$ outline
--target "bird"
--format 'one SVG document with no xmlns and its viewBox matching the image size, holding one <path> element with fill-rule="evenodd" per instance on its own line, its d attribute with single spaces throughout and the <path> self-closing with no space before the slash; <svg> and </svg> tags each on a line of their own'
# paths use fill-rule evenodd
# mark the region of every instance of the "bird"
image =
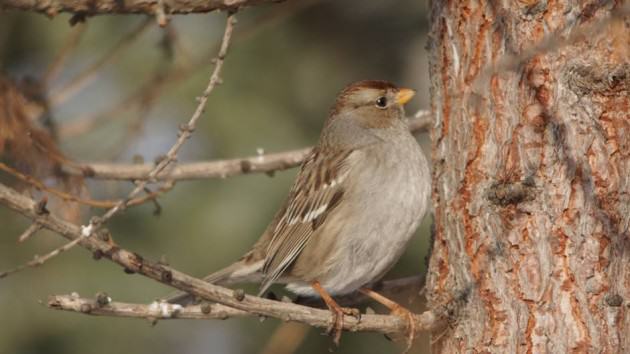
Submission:
<svg viewBox="0 0 630 354">
<path fill-rule="evenodd" d="M 366 80 L 350 84 L 339 93 L 321 132 L 318 142 L 302 163 L 293 185 L 284 203 L 254 246 L 234 263 L 204 278 L 207 282 L 224 285 L 247 282 L 261 283 L 258 296 L 263 295 L 273 283 L 284 283 L 288 290 L 301 297 L 320 297 L 332 313 L 331 333 L 338 346 L 343 326 L 343 315 L 357 315 L 357 310 L 341 307 L 332 297 L 359 291 L 388 307 L 392 312 L 407 318 L 412 342 L 414 330 L 411 313 L 396 303 L 368 288 L 382 278 L 398 261 L 427 211 L 430 193 L 430 175 L 428 162 L 420 146 L 408 129 L 403 107 L 415 94 L 414 89 L 400 88 L 389 82 L 378 80 Z M 181 292 L 166 299 L 170 302 L 181 303 L 189 295 Z"/>
</svg>

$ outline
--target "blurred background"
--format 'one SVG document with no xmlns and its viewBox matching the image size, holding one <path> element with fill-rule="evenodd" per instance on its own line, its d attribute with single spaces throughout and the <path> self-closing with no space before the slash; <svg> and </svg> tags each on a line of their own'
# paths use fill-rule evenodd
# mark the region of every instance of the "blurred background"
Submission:
<svg viewBox="0 0 630 354">
<path fill-rule="evenodd" d="M 224 84 L 215 90 L 193 136 L 179 153 L 179 162 L 254 156 L 258 148 L 271 153 L 313 145 L 337 93 L 347 84 L 361 79 L 384 79 L 419 91 L 407 108 L 408 115 L 429 106 L 427 55 L 425 49 L 428 14 L 426 1 L 293 1 L 241 10 L 223 73 Z M 66 158 L 81 162 L 108 161 L 112 162 L 153 161 L 174 143 L 178 126 L 190 118 L 212 69 L 210 59 L 216 54 L 225 23 L 225 14 L 174 16 L 166 30 L 157 26 L 155 19 L 138 16 L 99 16 L 71 28 L 68 14 L 51 19 L 35 13 L 0 12 L 0 71 L 16 82 L 47 81 L 44 88 L 57 141 Z M 126 275 L 119 266 L 107 261 L 94 262 L 90 253 L 77 247 L 38 268 L 25 270 L 0 280 L 0 312 L 3 318 L 0 334 L 0 353 L 22 354 L 39 353 L 264 353 L 280 321 L 248 318 L 221 321 L 163 320 L 154 326 L 143 320 L 97 317 L 51 310 L 40 304 L 49 295 L 76 292 L 89 298 L 104 290 L 116 301 L 148 303 L 172 290 L 138 275 Z M 295 174 L 294 169 L 269 175 L 258 174 L 229 178 L 179 182 L 172 191 L 159 198 L 161 213 L 156 217 L 152 203 L 128 209 L 107 224 L 118 244 L 152 259 L 166 258 L 173 267 L 201 277 L 237 259 L 257 239 L 285 197 Z M 21 245 L 15 240 L 30 225 L 26 219 L 0 206 L 0 271 L 15 267 L 66 242 L 60 236 L 43 231 Z M 399 353 L 405 345 L 373 333 L 344 333 L 338 350 L 322 330 L 293 325 L 287 335 L 301 343 L 296 353 Z M 430 220 L 426 218 L 404 257 L 386 279 L 424 273 Z M 124 197 L 134 186 L 129 182 L 86 181 L 90 197 L 96 199 Z M 416 311 L 423 311 L 423 297 L 414 292 L 396 299 Z M 50 69 L 63 47 L 76 40 L 77 44 L 58 71 Z M 429 352 L 426 336 L 415 343 L 412 353 Z M 93 75 L 77 83 L 77 75 L 100 63 Z M 104 210 L 87 210 L 81 215 L 82 222 Z M 426 149 L 429 135 L 420 133 L 418 139 Z M 377 312 L 385 312 L 381 306 L 372 305 Z"/>
</svg>

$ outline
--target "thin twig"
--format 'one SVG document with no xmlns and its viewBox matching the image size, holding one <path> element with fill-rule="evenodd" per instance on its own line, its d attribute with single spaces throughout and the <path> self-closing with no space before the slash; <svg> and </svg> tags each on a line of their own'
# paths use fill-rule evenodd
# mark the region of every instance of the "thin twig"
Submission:
<svg viewBox="0 0 630 354">
<path fill-rule="evenodd" d="M 86 69 L 74 77 L 67 83 L 58 89 L 53 89 L 50 98 L 50 103 L 52 107 L 60 105 L 75 94 L 86 85 L 95 79 L 104 66 L 112 61 L 135 41 L 149 26 L 152 23 L 151 18 L 147 18 L 137 27 L 129 33 L 124 35 L 111 50 L 108 50 L 104 56 Z"/>
<path fill-rule="evenodd" d="M 18 238 L 18 242 L 21 243 L 26 241 L 35 234 L 42 229 L 41 225 L 40 225 L 36 223 L 32 223 Z"/>
<path fill-rule="evenodd" d="M 28 268 L 33 267 L 37 267 L 43 265 L 45 262 L 70 249 L 80 242 L 81 240 L 80 238 L 76 238 L 57 248 L 43 256 L 35 256 L 34 259 L 25 264 L 21 265 L 17 267 L 4 272 L 0 272 L 0 279 L 12 274 L 16 273 Z"/>
<path fill-rule="evenodd" d="M 106 241 L 92 235 L 86 227 L 79 227 L 53 215 L 41 215 L 37 213 L 35 201 L 0 183 L 0 203 L 70 240 L 80 239 L 78 244 L 103 258 L 107 258 L 125 268 L 127 272 L 134 272 L 206 300 L 219 303 L 256 315 L 278 318 L 285 321 L 297 321 L 321 328 L 328 328 L 332 319 L 330 311 L 308 307 L 291 303 L 280 302 L 249 295 L 235 296 L 235 291 L 205 282 L 158 262 L 154 262 L 118 246 L 110 239 Z M 367 314 L 359 320 L 352 317 L 345 318 L 344 329 L 354 331 L 370 331 L 384 333 L 405 333 L 408 321 L 396 315 L 375 315 Z M 448 318 L 462 305 L 455 301 L 423 313 L 414 315 L 417 330 L 434 330 L 444 325 Z"/>
<path fill-rule="evenodd" d="M 218 49 L 213 49 L 199 59 L 187 64 L 162 72 L 160 76 L 154 76 L 146 80 L 139 88 L 106 111 L 86 114 L 61 125 L 58 133 L 62 140 L 68 138 L 85 134 L 106 123 L 125 116 L 124 113 L 133 109 L 149 100 L 154 100 L 167 88 L 180 83 L 207 66 Z M 247 40 L 263 30 L 316 3 L 314 0 L 303 0 L 298 2 L 293 2 L 288 6 L 280 7 L 269 14 L 248 22 L 249 26 L 234 34 L 234 40 Z M 172 28 L 173 24 L 170 24 L 168 28 Z"/>
<path fill-rule="evenodd" d="M 51 82 L 55 80 L 62 69 L 67 59 L 76 47 L 87 27 L 87 24 L 83 23 L 79 23 L 74 26 L 71 32 L 67 37 L 64 44 L 51 64 L 50 64 L 42 78 L 42 82 L 46 87 Z"/>
<path fill-rule="evenodd" d="M 43 182 L 32 176 L 24 174 L 0 161 L 0 170 L 4 171 L 25 183 L 29 184 L 35 188 L 46 192 L 66 201 L 74 202 L 85 205 L 97 208 L 112 208 L 124 201 L 128 207 L 142 204 L 150 200 L 156 199 L 157 197 L 173 188 L 174 184 L 173 182 L 168 181 L 156 191 L 149 193 L 145 196 L 123 200 L 97 200 L 79 197 L 64 191 L 48 186 Z"/>
<path fill-rule="evenodd" d="M 198 97 L 198 104 L 192 116 L 187 124 L 181 125 L 178 138 L 161 161 L 154 166 L 149 173 L 140 180 L 136 182 L 136 186 L 128 195 L 126 199 L 119 202 L 99 218 L 93 218 L 87 227 L 90 231 L 102 225 L 119 212 L 128 206 L 127 201 L 135 197 L 139 192 L 143 191 L 149 181 L 154 181 L 156 176 L 176 160 L 177 154 L 184 143 L 192 134 L 196 126 L 198 120 L 204 111 L 209 96 L 220 80 L 219 76 L 228 50 L 234 26 L 236 19 L 234 14 L 230 13 L 227 17 L 225 29 L 218 55 L 215 61 L 215 66 L 210 78 L 208 85 L 200 97 Z"/>
<path fill-rule="evenodd" d="M 166 169 L 152 178 L 158 180 L 184 180 L 214 178 L 225 178 L 242 174 L 257 173 L 269 173 L 299 166 L 312 147 L 308 147 L 300 149 L 271 154 L 258 155 L 242 158 L 190 163 L 180 164 L 170 169 Z M 84 177 L 111 180 L 130 180 L 147 178 L 154 165 L 150 164 L 89 163 L 83 165 L 83 169 L 72 169 L 64 170 L 67 174 L 79 175 L 83 173 Z M 432 122 L 432 117 L 429 111 L 420 110 L 409 121 L 410 130 L 415 133 L 427 130 Z"/>
</svg>

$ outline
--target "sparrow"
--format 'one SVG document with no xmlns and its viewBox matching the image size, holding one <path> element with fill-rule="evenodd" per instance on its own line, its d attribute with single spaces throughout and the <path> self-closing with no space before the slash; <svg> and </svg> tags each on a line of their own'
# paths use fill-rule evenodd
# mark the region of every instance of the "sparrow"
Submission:
<svg viewBox="0 0 630 354">
<path fill-rule="evenodd" d="M 386 81 L 369 80 L 353 83 L 341 91 L 324 125 L 318 142 L 303 162 L 286 200 L 260 238 L 249 251 L 236 262 L 204 278 L 208 283 L 227 284 L 246 282 L 261 283 L 259 297 L 274 283 L 286 284 L 287 289 L 302 297 L 320 296 L 333 313 L 331 330 L 338 345 L 343 325 L 343 315 L 357 315 L 357 310 L 340 307 L 331 296 L 343 295 L 359 290 L 387 307 L 395 313 L 407 316 L 411 337 L 414 332 L 412 315 L 396 303 L 367 288 L 385 275 L 399 259 L 427 210 L 430 192 L 430 176 L 428 163 L 420 147 L 407 126 L 403 107 L 415 94 L 414 90 L 398 87 Z M 166 300 L 180 303 L 188 294 L 181 293 Z"/>
</svg>

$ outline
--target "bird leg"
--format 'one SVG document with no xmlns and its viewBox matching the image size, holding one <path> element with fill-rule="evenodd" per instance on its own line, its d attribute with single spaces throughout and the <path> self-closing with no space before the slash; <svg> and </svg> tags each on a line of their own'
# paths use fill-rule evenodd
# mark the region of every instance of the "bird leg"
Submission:
<svg viewBox="0 0 630 354">
<path fill-rule="evenodd" d="M 415 337 L 416 327 L 416 322 L 413 313 L 408 310 L 399 304 L 380 294 L 370 289 L 362 288 L 358 290 L 365 295 L 385 306 L 392 312 L 390 313 L 402 318 L 407 321 L 408 326 L 407 343 L 407 347 L 405 351 L 406 352 L 410 349 Z"/>
<path fill-rule="evenodd" d="M 344 321 L 342 316 L 347 315 L 352 316 L 360 320 L 360 311 L 354 308 L 341 307 L 321 285 L 317 280 L 311 283 L 312 288 L 317 292 L 325 303 L 332 314 L 332 322 L 330 327 L 328 328 L 327 333 L 334 336 L 334 342 L 336 346 L 339 346 Z"/>
</svg>

